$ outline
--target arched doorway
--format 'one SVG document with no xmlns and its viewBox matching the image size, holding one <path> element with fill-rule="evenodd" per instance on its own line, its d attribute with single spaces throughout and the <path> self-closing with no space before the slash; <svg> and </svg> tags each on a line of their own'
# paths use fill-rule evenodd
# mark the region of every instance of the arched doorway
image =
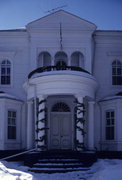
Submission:
<svg viewBox="0 0 122 180">
<path fill-rule="evenodd" d="M 53 105 L 50 114 L 50 141 L 50 149 L 72 149 L 72 119 L 71 110 L 69 106 L 65 103 L 60 101 Z"/>
</svg>

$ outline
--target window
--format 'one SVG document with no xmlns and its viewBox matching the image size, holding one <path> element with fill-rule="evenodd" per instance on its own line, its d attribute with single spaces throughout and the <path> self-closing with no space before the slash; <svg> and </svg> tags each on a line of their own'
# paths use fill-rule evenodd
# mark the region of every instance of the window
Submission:
<svg viewBox="0 0 122 180">
<path fill-rule="evenodd" d="M 74 66 L 84 68 L 84 57 L 82 53 L 78 52 L 74 52 L 71 56 L 71 66 Z"/>
<path fill-rule="evenodd" d="M 16 139 L 16 112 L 14 111 L 8 111 L 8 139 Z"/>
<path fill-rule="evenodd" d="M 50 66 L 51 66 L 51 55 L 47 52 L 43 52 L 39 54 L 38 61 L 38 67 L 42 67 L 45 66 L 43 67 Z"/>
<path fill-rule="evenodd" d="M 57 64 L 60 65 L 60 66 L 65 64 L 66 66 L 68 63 L 68 58 L 66 53 L 64 52 L 57 52 L 55 56 L 55 64 L 57 67 Z"/>
<path fill-rule="evenodd" d="M 52 112 L 70 112 L 70 109 L 68 105 L 63 102 L 59 102 L 55 104 L 52 108 Z"/>
<path fill-rule="evenodd" d="M 115 119 L 115 115 L 114 111 L 106 111 L 106 140 L 114 140 L 114 131 Z"/>
<path fill-rule="evenodd" d="M 11 64 L 9 60 L 3 60 L 1 64 L 1 84 L 6 85 L 6 84 L 10 84 L 11 78 L 10 76 L 11 72 Z"/>
<path fill-rule="evenodd" d="M 112 84 L 115 85 L 122 85 L 122 63 L 120 61 L 116 60 L 112 63 Z"/>
<path fill-rule="evenodd" d="M 66 63 L 63 61 L 58 61 L 56 65 L 56 69 L 59 70 L 65 70 L 66 68 Z"/>
</svg>

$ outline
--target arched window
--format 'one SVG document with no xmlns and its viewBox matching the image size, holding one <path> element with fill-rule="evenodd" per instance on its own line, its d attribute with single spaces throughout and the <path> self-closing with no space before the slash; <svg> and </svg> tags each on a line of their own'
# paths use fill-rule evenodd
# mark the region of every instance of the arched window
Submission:
<svg viewBox="0 0 122 180">
<path fill-rule="evenodd" d="M 45 66 L 51 66 L 51 55 L 47 52 L 44 52 L 40 53 L 40 54 L 38 58 L 38 67 L 45 67 L 43 66 L 47 67 Z"/>
<path fill-rule="evenodd" d="M 60 66 L 65 64 L 65 67 L 68 63 L 68 59 L 66 53 L 62 52 L 57 52 L 55 56 L 55 64 L 57 67 L 57 63 L 59 67 L 60 64 Z"/>
<path fill-rule="evenodd" d="M 78 52 L 74 52 L 71 56 L 71 65 L 73 66 L 80 67 L 84 68 L 84 57 L 82 53 Z"/>
<path fill-rule="evenodd" d="M 119 60 L 115 60 L 114 62 L 113 60 L 112 67 L 112 84 L 115 85 L 122 85 L 122 64 Z"/>
<path fill-rule="evenodd" d="M 63 102 L 59 102 L 55 104 L 52 108 L 52 112 L 70 112 L 70 109 L 68 105 Z"/>
<path fill-rule="evenodd" d="M 1 63 L 1 84 L 10 84 L 11 82 L 11 64 L 9 60 L 3 60 Z"/>
</svg>

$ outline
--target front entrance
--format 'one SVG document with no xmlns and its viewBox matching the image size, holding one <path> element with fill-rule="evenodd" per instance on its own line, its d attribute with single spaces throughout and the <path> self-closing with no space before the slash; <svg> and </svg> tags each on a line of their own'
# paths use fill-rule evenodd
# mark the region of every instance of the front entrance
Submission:
<svg viewBox="0 0 122 180">
<path fill-rule="evenodd" d="M 74 136 L 73 115 L 72 111 L 73 111 L 72 101 L 73 103 L 72 97 L 69 101 L 69 98 L 65 98 L 65 96 L 63 96 L 56 98 L 58 97 L 53 98 L 53 102 L 52 99 L 51 97 L 49 102 L 48 100 L 49 106 L 50 104 L 50 109 L 48 117 L 49 117 L 48 122 L 49 129 L 48 134 L 48 148 L 51 149 L 59 149 L 63 150 L 68 149 L 73 149 L 74 141 L 73 143 Z M 54 102 L 55 100 L 56 102 L 55 104 Z"/>
<path fill-rule="evenodd" d="M 51 115 L 51 124 L 50 129 L 51 127 L 50 131 L 51 129 L 50 143 L 51 149 L 71 149 L 72 141 L 71 143 L 72 139 L 71 122 L 71 114 L 66 112 L 61 113 L 57 112 L 52 112 Z"/>
</svg>

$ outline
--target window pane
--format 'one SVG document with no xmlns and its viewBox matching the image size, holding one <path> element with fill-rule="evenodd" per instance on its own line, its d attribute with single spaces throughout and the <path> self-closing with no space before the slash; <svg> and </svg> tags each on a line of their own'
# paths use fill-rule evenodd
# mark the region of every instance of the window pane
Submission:
<svg viewBox="0 0 122 180">
<path fill-rule="evenodd" d="M 10 72 L 10 68 L 7 68 L 7 73 L 9 76 Z"/>
<path fill-rule="evenodd" d="M 114 140 L 114 127 L 111 127 L 111 132 L 110 137 L 111 135 L 111 140 Z"/>
<path fill-rule="evenodd" d="M 113 85 L 117 85 L 116 81 L 116 77 L 114 75 L 112 78 L 112 83 Z"/>
<path fill-rule="evenodd" d="M 12 112 L 12 116 L 15 117 L 16 117 L 16 112 Z"/>
<path fill-rule="evenodd" d="M 110 119 L 107 119 L 107 124 L 105 125 L 110 125 L 111 123 L 110 124 Z"/>
<path fill-rule="evenodd" d="M 10 126 L 11 122 L 11 118 L 8 118 L 8 123 Z"/>
<path fill-rule="evenodd" d="M 117 85 L 122 85 L 122 77 L 120 76 L 119 76 L 115 79 L 117 79 Z"/>
<path fill-rule="evenodd" d="M 14 111 L 8 111 L 8 139 L 16 139 L 16 112 Z"/>
<path fill-rule="evenodd" d="M 110 140 L 110 127 L 106 127 L 106 140 Z"/>
<path fill-rule="evenodd" d="M 114 111 L 111 112 L 111 117 L 114 117 Z"/>
<path fill-rule="evenodd" d="M 122 63 L 120 61 L 116 60 L 112 63 L 112 84 L 115 85 L 122 85 Z"/>
<path fill-rule="evenodd" d="M 117 68 L 117 75 L 121 75 L 122 73 L 121 68 Z"/>
<path fill-rule="evenodd" d="M 111 119 L 111 125 L 114 125 L 114 119 Z"/>
<path fill-rule="evenodd" d="M 2 60 L 1 69 L 1 84 L 10 84 L 10 78 L 11 68 L 11 64 L 8 60 L 4 60 L 3 62 Z"/>
<path fill-rule="evenodd" d="M 114 117 L 115 119 L 115 115 L 114 111 L 107 111 L 106 114 L 106 135 L 105 133 L 106 140 L 114 140 L 114 126 L 115 121 Z"/>
<path fill-rule="evenodd" d="M 1 70 L 1 74 L 5 74 L 5 68 L 2 68 Z"/>
<path fill-rule="evenodd" d="M 6 84 L 5 81 L 5 76 L 1 76 L 1 84 Z"/>
<path fill-rule="evenodd" d="M 15 125 L 15 119 L 12 118 L 11 121 L 12 125 Z"/>
<path fill-rule="evenodd" d="M 16 139 L 16 127 L 8 126 L 8 139 Z"/>
<path fill-rule="evenodd" d="M 110 112 L 106 112 L 106 118 L 109 118 L 110 116 Z"/>
<path fill-rule="evenodd" d="M 11 117 L 11 111 L 8 111 L 8 117 Z"/>
</svg>

